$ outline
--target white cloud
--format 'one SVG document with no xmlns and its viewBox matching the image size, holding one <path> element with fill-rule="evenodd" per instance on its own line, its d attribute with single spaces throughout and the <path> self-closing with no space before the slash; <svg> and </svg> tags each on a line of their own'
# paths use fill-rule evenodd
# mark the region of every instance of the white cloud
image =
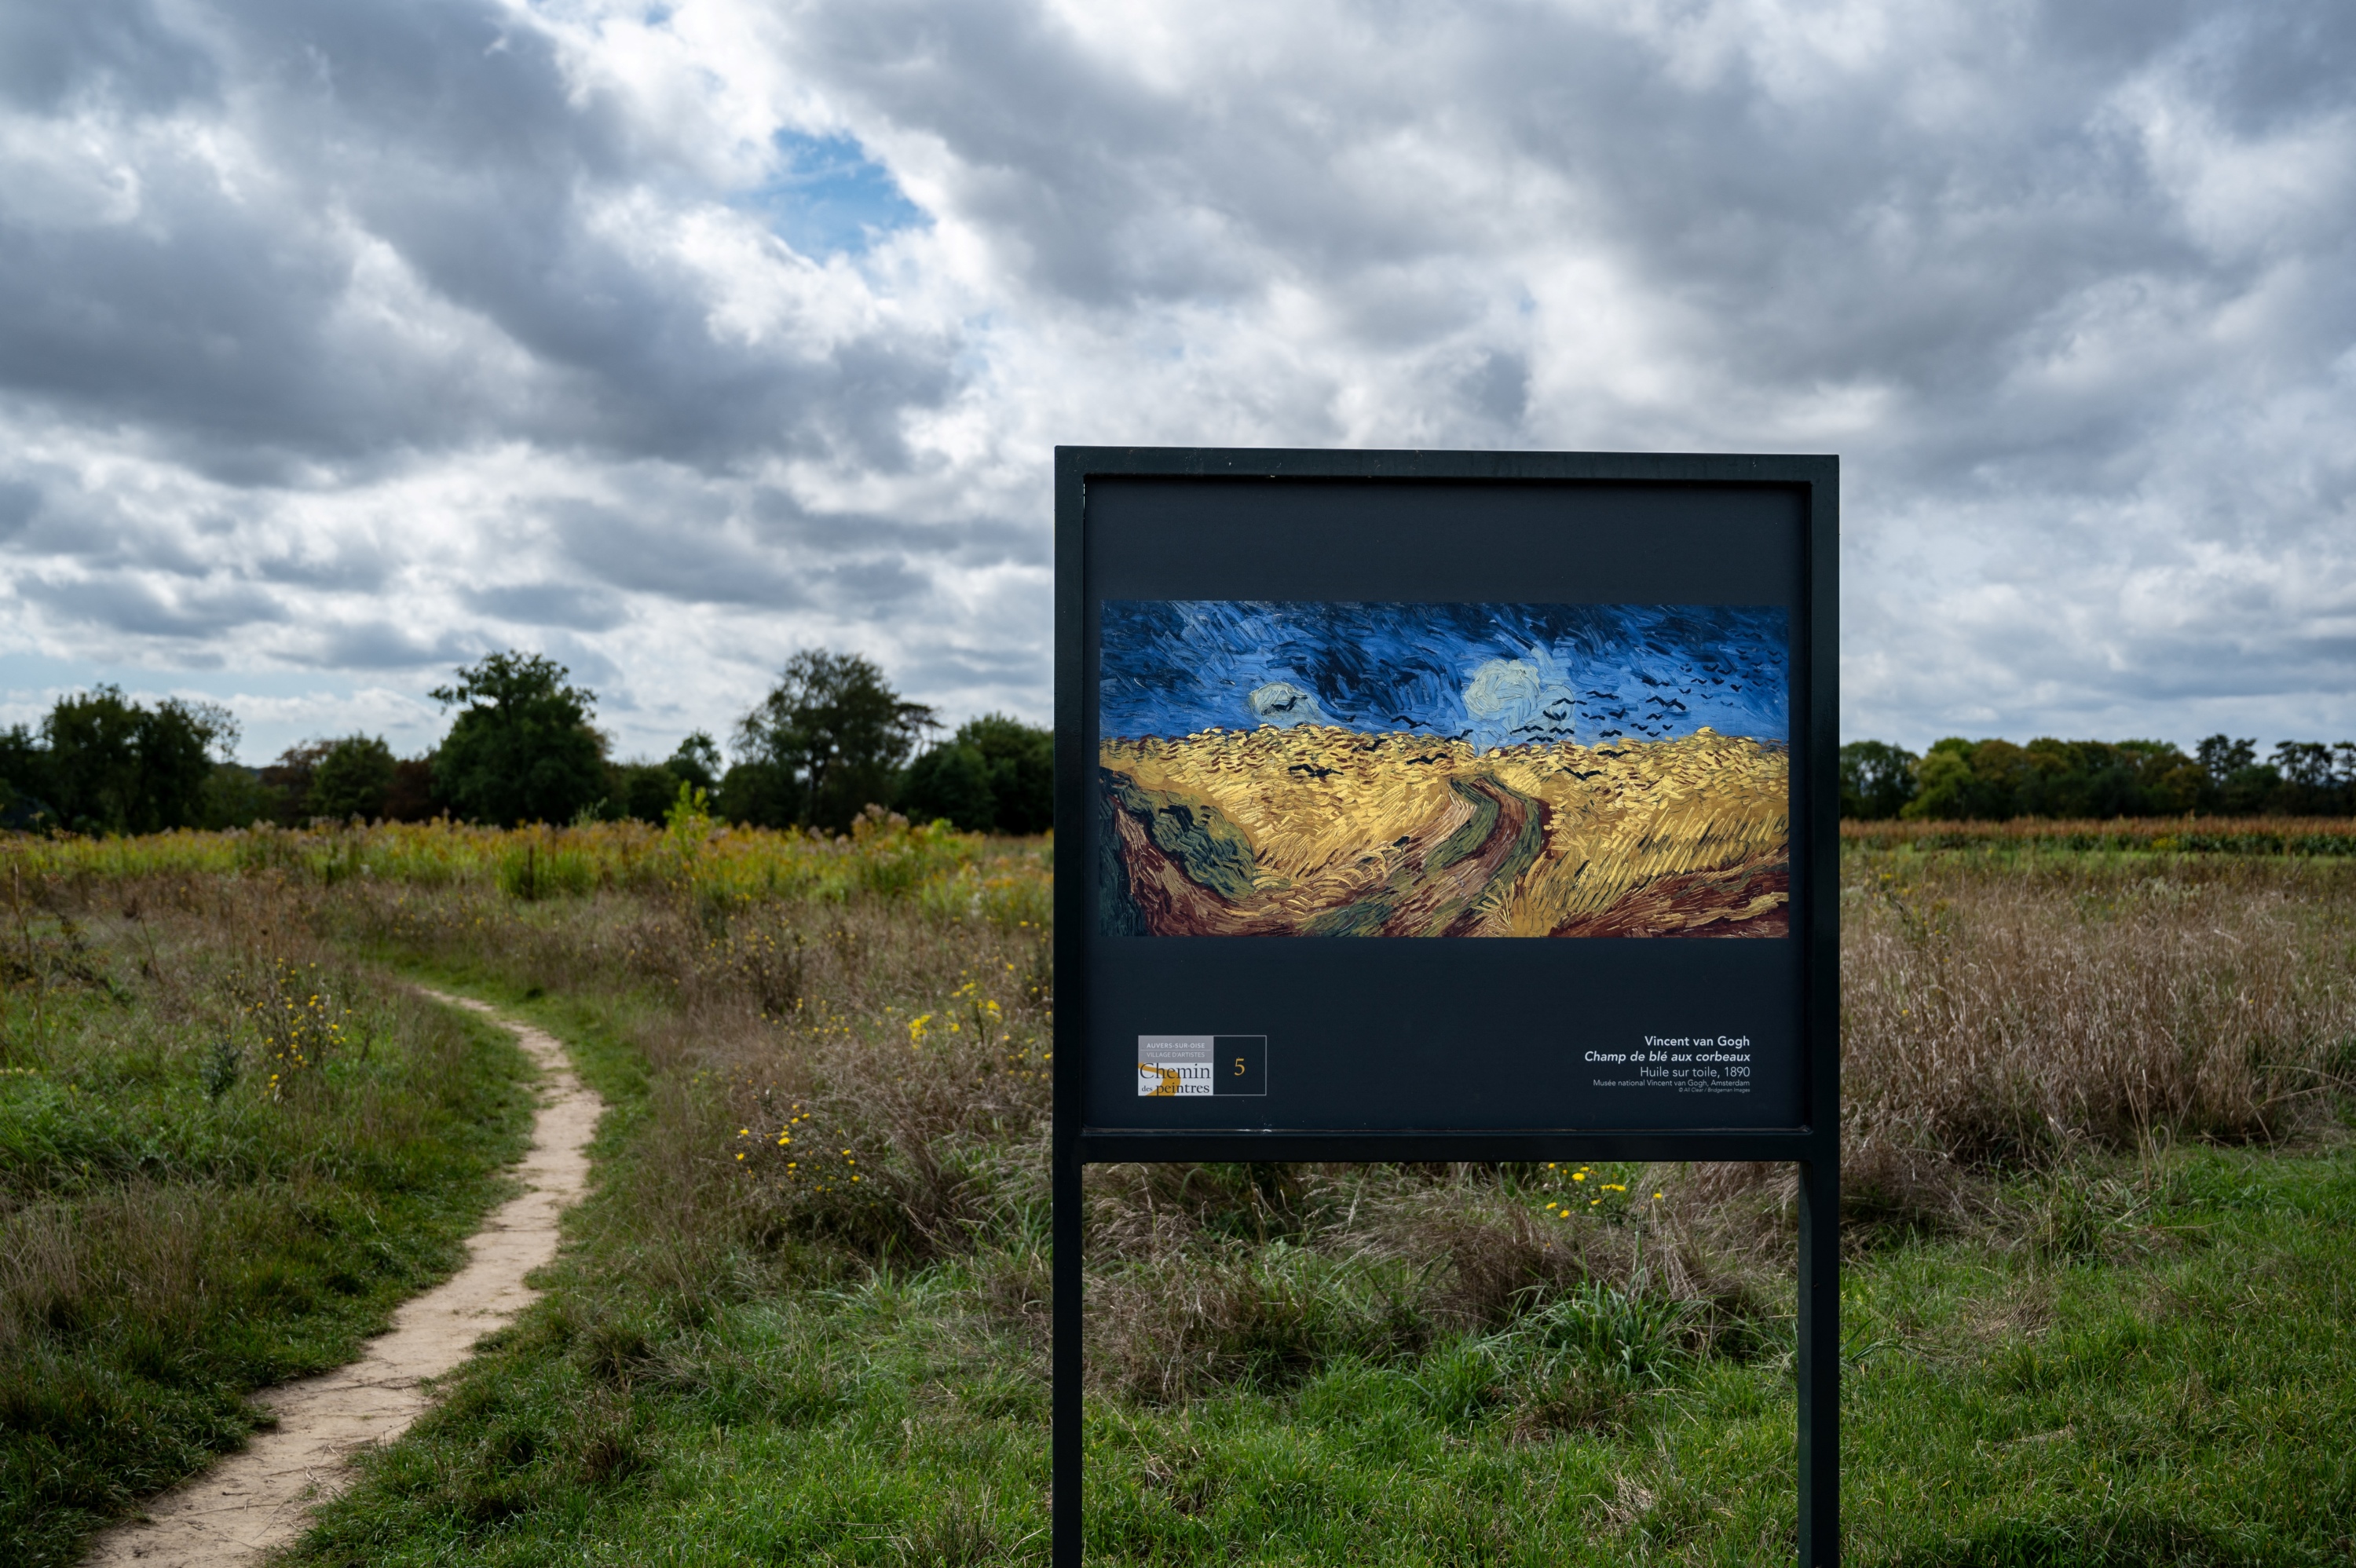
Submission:
<svg viewBox="0 0 2356 1568">
<path fill-rule="evenodd" d="M 1047 712 L 1049 449 L 1058 442 L 1840 451 L 1845 460 L 1846 730 L 1918 744 L 1941 732 L 2328 735 L 2356 731 L 2355 425 L 2356 16 L 2326 4 L 2213 10 L 2032 5 L 1500 0 L 1453 8 L 826 0 L 812 4 L 351 0 L 89 0 L 18 13 L 0 56 L 0 654 L 54 687 L 61 671 L 251 694 L 248 753 L 353 727 L 431 736 L 425 692 L 455 660 L 514 643 L 565 656 L 598 688 L 625 751 L 667 752 L 688 727 L 723 731 L 796 645 L 853 647 L 948 711 Z M 848 171 L 812 181 L 794 159 L 818 146 Z"/>
</svg>

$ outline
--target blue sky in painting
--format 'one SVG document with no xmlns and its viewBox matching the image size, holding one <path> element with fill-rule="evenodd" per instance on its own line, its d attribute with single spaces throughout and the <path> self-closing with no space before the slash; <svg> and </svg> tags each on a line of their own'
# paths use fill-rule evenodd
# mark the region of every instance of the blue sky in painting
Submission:
<svg viewBox="0 0 2356 1568">
<path fill-rule="evenodd" d="M 1204 730 L 1320 721 L 1373 732 L 1415 731 L 1468 739 L 1483 750 L 1535 741 L 1570 740 L 1590 745 L 1619 739 L 1675 739 L 1702 729 L 1778 742 L 1788 740 L 1788 616 L 1783 607 L 1198 601 L 1108 601 L 1103 605 L 1099 729 L 1106 737 L 1176 736 Z"/>
</svg>

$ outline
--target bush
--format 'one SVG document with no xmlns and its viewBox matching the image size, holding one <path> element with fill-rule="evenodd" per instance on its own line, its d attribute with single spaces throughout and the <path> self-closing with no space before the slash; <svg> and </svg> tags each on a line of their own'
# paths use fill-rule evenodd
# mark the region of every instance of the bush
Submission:
<svg viewBox="0 0 2356 1568">
<path fill-rule="evenodd" d="M 666 764 L 639 762 L 608 765 L 605 798 L 606 812 L 610 818 L 623 818 L 659 825 L 676 796 L 681 780 Z"/>
<path fill-rule="evenodd" d="M 365 820 L 382 818 L 396 778 L 397 763 L 384 740 L 357 734 L 333 742 L 316 766 L 311 781 L 307 806 L 310 815 L 341 821 L 356 816 Z"/>
<path fill-rule="evenodd" d="M 1053 731 L 992 713 L 962 725 L 950 741 L 922 755 L 908 768 L 901 798 L 902 808 L 915 820 L 945 819 L 966 830 L 1024 835 L 1045 832 L 1054 826 Z"/>
<path fill-rule="evenodd" d="M 281 808 L 281 795 L 263 782 L 259 771 L 233 763 L 220 763 L 215 767 L 204 788 L 200 826 L 209 829 L 237 828 L 276 820 Z"/>
<path fill-rule="evenodd" d="M 916 821 L 945 820 L 966 831 L 989 831 L 996 825 L 999 808 L 991 784 L 988 763 L 977 749 L 958 743 L 934 748 L 917 758 L 909 767 L 900 798 L 907 815 Z"/>
</svg>

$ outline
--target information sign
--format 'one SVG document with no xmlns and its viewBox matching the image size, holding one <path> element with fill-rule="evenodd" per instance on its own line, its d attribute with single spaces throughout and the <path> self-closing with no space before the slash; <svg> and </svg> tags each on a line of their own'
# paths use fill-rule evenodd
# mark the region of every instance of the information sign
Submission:
<svg viewBox="0 0 2356 1568">
<path fill-rule="evenodd" d="M 1800 1525 L 1804 1563 L 1834 1557 L 1837 1090 L 1837 458 L 1064 448 L 1057 449 L 1055 1261 L 1055 1561 L 1079 1563 L 1079 1168 L 1091 1159 L 1792 1159 L 1802 1166 Z"/>
</svg>

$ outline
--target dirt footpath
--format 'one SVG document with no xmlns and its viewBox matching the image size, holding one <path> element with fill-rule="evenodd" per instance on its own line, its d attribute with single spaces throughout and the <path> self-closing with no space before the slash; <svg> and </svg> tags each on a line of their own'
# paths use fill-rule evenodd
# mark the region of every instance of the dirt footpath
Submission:
<svg viewBox="0 0 2356 1568">
<path fill-rule="evenodd" d="M 309 1505 L 340 1492 L 353 1478 L 346 1459 L 356 1449 L 394 1439 L 430 1405 L 421 1382 L 457 1367 L 479 1338 L 507 1324 L 540 1293 L 523 1284 L 525 1275 L 555 1257 L 560 1213 L 585 1192 L 589 1166 L 586 1150 L 603 1103 L 577 1081 L 557 1040 L 538 1029 L 508 1022 L 546 1076 L 530 1150 L 518 1168 L 526 1192 L 499 1208 L 468 1242 L 470 1260 L 455 1277 L 400 1307 L 390 1332 L 367 1342 L 361 1360 L 328 1374 L 272 1388 L 255 1398 L 279 1418 L 275 1428 L 255 1433 L 249 1446 L 150 1503 L 147 1519 L 108 1530 L 84 1562 L 95 1568 L 228 1568 L 251 1563 L 296 1538 L 307 1524 Z M 497 1016 L 483 1003 L 428 992 L 441 1001 Z"/>
</svg>

